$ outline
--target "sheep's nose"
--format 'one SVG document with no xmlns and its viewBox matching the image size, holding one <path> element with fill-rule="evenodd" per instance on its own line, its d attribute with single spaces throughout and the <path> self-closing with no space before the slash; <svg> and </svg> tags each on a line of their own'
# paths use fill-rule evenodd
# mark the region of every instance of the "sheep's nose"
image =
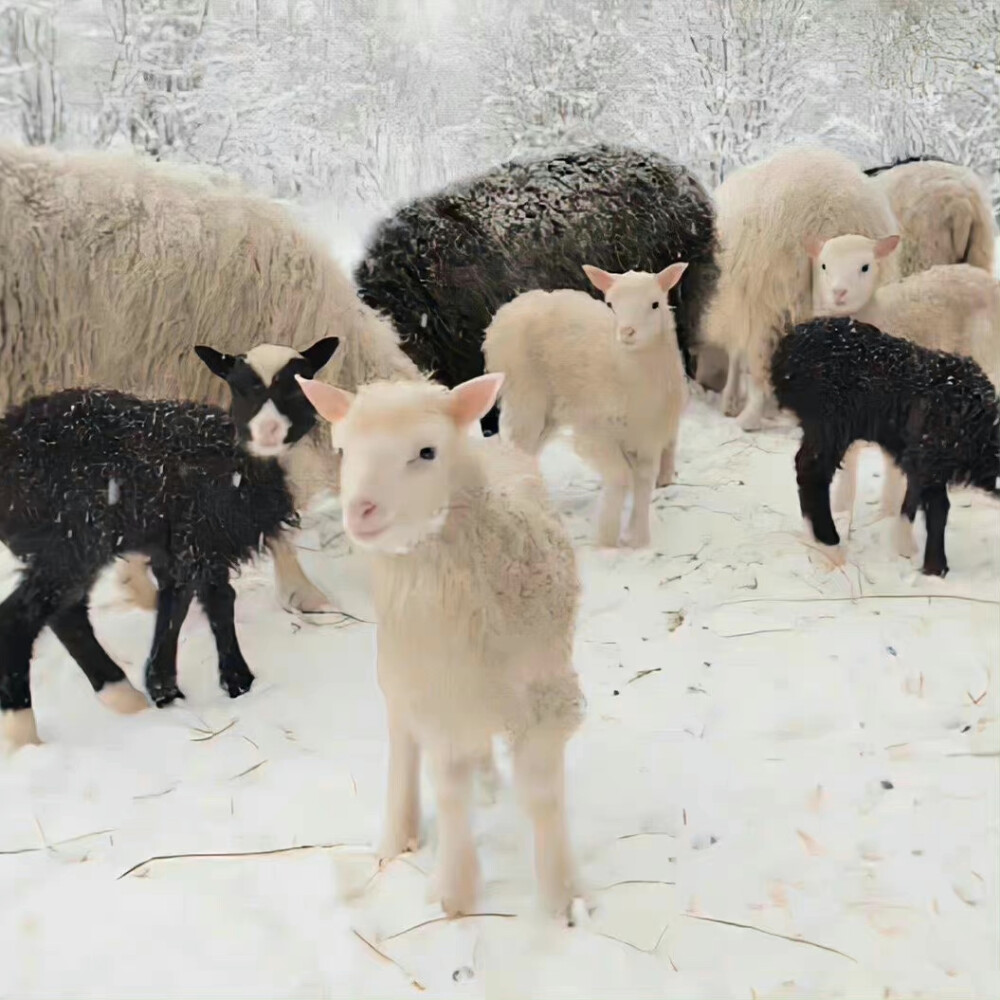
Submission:
<svg viewBox="0 0 1000 1000">
<path fill-rule="evenodd" d="M 839 304 L 843 303 L 846 299 L 848 294 L 848 289 L 836 288 L 833 291 L 835 302 Z"/>
<path fill-rule="evenodd" d="M 634 340 L 636 332 L 635 327 L 625 327 L 620 329 L 620 337 L 623 341 L 628 342 Z"/>
<path fill-rule="evenodd" d="M 282 424 L 277 420 L 272 418 L 261 422 L 258 426 L 259 436 L 265 441 L 271 443 L 277 443 L 282 435 Z"/>
<path fill-rule="evenodd" d="M 371 519 L 375 515 L 378 510 L 378 505 L 370 500 L 364 499 L 359 499 L 352 502 L 349 507 L 349 512 L 352 520 L 359 522 L 364 522 Z"/>
</svg>

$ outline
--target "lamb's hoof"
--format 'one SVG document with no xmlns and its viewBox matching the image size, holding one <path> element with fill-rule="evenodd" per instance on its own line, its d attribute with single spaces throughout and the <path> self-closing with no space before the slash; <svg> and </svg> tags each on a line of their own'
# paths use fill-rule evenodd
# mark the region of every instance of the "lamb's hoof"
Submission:
<svg viewBox="0 0 1000 1000">
<path fill-rule="evenodd" d="M 40 745 L 41 741 L 37 732 L 35 717 L 32 708 L 13 710 L 5 710 L 0 717 L 0 747 L 7 753 L 12 753 L 26 745 Z"/>
<path fill-rule="evenodd" d="M 618 548 L 620 535 L 616 532 L 599 530 L 595 539 L 595 544 L 597 548 Z"/>
<path fill-rule="evenodd" d="M 148 694 L 157 708 L 163 708 L 177 700 L 181 700 L 186 699 L 184 695 L 175 684 L 173 685 L 155 686 L 149 689 Z"/>
<path fill-rule="evenodd" d="M 419 848 L 419 836 L 415 834 L 411 836 L 403 834 L 386 834 L 376 849 L 376 854 L 378 865 L 380 869 L 397 857 L 403 854 L 416 852 Z"/>
<path fill-rule="evenodd" d="M 242 669 L 233 669 L 220 676 L 220 684 L 231 698 L 236 698 L 249 691 L 255 679 L 251 671 L 246 667 Z"/>
<path fill-rule="evenodd" d="M 722 409 L 725 416 L 730 417 L 737 417 L 742 411 L 741 401 L 735 397 L 729 397 L 723 396 L 722 401 Z"/>
<path fill-rule="evenodd" d="M 650 543 L 650 534 L 648 529 L 641 531 L 630 531 L 626 538 L 626 543 L 628 547 L 637 549 L 648 547 Z"/>
<path fill-rule="evenodd" d="M 428 901 L 438 900 L 444 913 L 451 918 L 475 913 L 478 875 L 478 867 L 474 860 L 472 862 L 460 863 L 455 866 L 455 870 L 444 873 L 434 872 L 428 883 Z"/>
<path fill-rule="evenodd" d="M 658 489 L 666 488 L 674 483 L 674 476 L 672 475 L 668 477 L 658 477 L 654 486 Z"/>
<path fill-rule="evenodd" d="M 922 569 L 923 576 L 934 576 L 943 578 L 947 575 L 949 568 L 946 562 L 939 564 L 930 560 L 926 560 Z"/>
<path fill-rule="evenodd" d="M 144 693 L 135 688 L 127 678 L 120 681 L 105 684 L 97 693 L 98 699 L 108 708 L 120 714 L 134 714 L 149 708 L 149 702 Z"/>
<path fill-rule="evenodd" d="M 763 424 L 761 415 L 752 412 L 748 414 L 745 409 L 737 418 L 738 425 L 746 432 L 754 432 L 760 430 Z"/>
<path fill-rule="evenodd" d="M 893 539 L 897 553 L 904 558 L 910 558 L 917 554 L 918 548 L 913 532 L 912 523 L 905 517 L 898 517 L 893 528 Z"/>
</svg>

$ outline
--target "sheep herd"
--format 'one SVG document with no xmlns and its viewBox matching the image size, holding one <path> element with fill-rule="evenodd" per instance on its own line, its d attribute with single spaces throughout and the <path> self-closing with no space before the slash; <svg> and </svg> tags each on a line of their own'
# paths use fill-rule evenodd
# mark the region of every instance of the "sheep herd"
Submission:
<svg viewBox="0 0 1000 1000">
<path fill-rule="evenodd" d="M 841 557 L 829 492 L 843 463 L 833 509 L 853 505 L 858 449 L 870 442 L 888 457 L 884 510 L 897 516 L 897 547 L 912 556 L 916 510 L 928 519 L 924 573 L 944 575 L 949 483 L 996 491 L 1000 474 L 1000 287 L 993 275 L 994 223 L 982 184 L 965 167 L 924 159 L 867 171 L 828 149 L 792 148 L 730 175 L 711 197 L 688 170 L 655 153 L 605 146 L 508 164 L 403 206 L 374 230 L 351 283 L 322 247 L 275 205 L 223 177 L 131 157 L 0 146 L 0 529 L 1 540 L 26 567 L 0 609 L 0 736 L 11 749 L 38 740 L 28 683 L 33 644 L 49 626 L 109 707 L 130 713 L 148 704 L 99 644 L 89 623 L 88 594 L 98 573 L 113 561 L 133 602 L 157 609 L 145 687 L 157 706 L 176 699 L 177 636 L 193 596 L 204 606 L 217 645 L 220 681 L 231 698 L 248 691 L 254 679 L 236 640 L 230 570 L 267 547 L 273 557 L 278 599 L 305 616 L 330 609 L 329 600 L 303 572 L 289 537 L 298 514 L 325 492 L 340 496 L 347 538 L 370 561 L 378 632 L 377 673 L 389 720 L 388 794 L 382 859 L 414 847 L 419 829 L 419 768 L 426 757 L 438 804 L 438 893 L 448 915 L 474 906 L 478 869 L 469 822 L 475 774 L 492 769 L 491 739 L 502 734 L 511 741 L 516 783 L 534 825 L 539 891 L 549 910 L 568 915 L 576 889 L 564 811 L 563 748 L 582 718 L 583 700 L 571 659 L 580 583 L 568 534 L 551 506 L 534 457 L 560 429 L 603 480 L 596 544 L 619 545 L 626 497 L 633 498 L 624 542 L 647 545 L 652 492 L 671 483 L 688 377 L 722 389 L 722 408 L 748 431 L 759 428 L 772 402 L 796 416 L 804 431 L 795 466 L 801 509 L 816 540 Z"/>
</svg>

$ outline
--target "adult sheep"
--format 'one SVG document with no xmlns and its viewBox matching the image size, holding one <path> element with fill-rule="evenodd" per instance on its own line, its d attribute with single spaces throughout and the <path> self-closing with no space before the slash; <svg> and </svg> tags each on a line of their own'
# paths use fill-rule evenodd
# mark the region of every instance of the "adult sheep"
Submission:
<svg viewBox="0 0 1000 1000">
<path fill-rule="evenodd" d="M 689 170 L 655 153 L 604 144 L 545 158 L 509 161 L 490 171 L 404 205 L 375 229 L 354 275 L 362 300 L 388 315 L 402 335 L 403 348 L 420 367 L 451 388 L 483 372 L 482 339 L 492 317 L 503 304 L 526 290 L 578 289 L 596 295 L 580 268 L 585 261 L 615 274 L 631 270 L 655 272 L 677 260 L 690 263 L 681 283 L 671 293 L 680 344 L 688 370 L 692 372 L 689 348 L 696 342 L 702 313 L 712 295 L 717 278 L 714 213 L 710 197 Z M 496 408 L 482 420 L 484 432 L 497 431 Z"/>
<path fill-rule="evenodd" d="M 295 225 L 284 209 L 226 179 L 217 179 L 193 169 L 157 164 L 130 154 L 72 154 L 0 145 L 0 411 L 35 394 L 80 385 L 108 387 L 146 398 L 169 397 L 220 404 L 227 390 L 196 356 L 193 347 L 202 342 L 236 355 L 261 341 L 303 350 L 331 334 L 340 338 L 340 348 L 323 370 L 320 378 L 350 389 L 375 378 L 418 377 L 417 369 L 399 349 L 393 328 L 358 300 L 348 280 L 325 251 Z M 320 486 L 327 486 L 336 467 L 327 435 L 317 430 L 288 454 L 291 487 L 301 507 Z M 284 605 L 305 612 L 325 610 L 327 599 L 305 576 L 289 542 L 273 547 L 280 599 Z"/>
<path fill-rule="evenodd" d="M 730 368 L 722 400 L 727 413 L 736 415 L 745 431 L 759 429 L 768 392 L 770 357 L 785 328 L 814 316 L 812 263 L 803 251 L 805 241 L 855 232 L 877 239 L 896 232 L 896 223 L 885 197 L 850 159 L 832 151 L 803 147 L 783 150 L 761 163 L 741 169 L 730 175 L 716 191 L 721 270 L 718 291 L 705 313 L 704 332 L 706 340 L 727 350 Z M 749 378 L 746 407 L 738 411 L 740 372 L 745 364 Z M 879 262 L 879 281 L 892 280 L 897 270 L 889 257 Z"/>
<path fill-rule="evenodd" d="M 994 273 L 994 262 L 996 233 L 989 198 L 979 177 L 967 167 L 930 157 L 916 157 L 866 171 L 872 185 L 886 196 L 899 224 L 902 241 L 898 252 L 900 276 L 906 277 L 934 266 L 964 263 Z"/>
</svg>

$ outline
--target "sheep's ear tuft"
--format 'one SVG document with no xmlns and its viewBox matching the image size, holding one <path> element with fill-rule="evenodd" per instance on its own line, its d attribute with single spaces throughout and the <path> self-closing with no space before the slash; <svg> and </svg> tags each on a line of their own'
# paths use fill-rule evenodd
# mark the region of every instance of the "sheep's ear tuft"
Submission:
<svg viewBox="0 0 1000 1000">
<path fill-rule="evenodd" d="M 900 235 L 891 235 L 875 241 L 875 255 L 876 259 L 882 259 L 890 255 L 898 246 L 901 240 Z"/>
<path fill-rule="evenodd" d="M 347 414 L 355 398 L 353 394 L 342 389 L 315 380 L 307 379 L 297 375 L 295 377 L 304 394 L 313 406 L 318 414 L 332 423 L 343 419 Z"/>
<path fill-rule="evenodd" d="M 582 268 L 588 279 L 595 288 L 605 293 L 613 286 L 618 276 L 594 266 L 585 263 Z"/>
<path fill-rule="evenodd" d="M 488 373 L 460 384 L 449 392 L 449 413 L 458 426 L 464 427 L 486 415 L 494 405 L 505 377 L 503 373 Z"/>
<path fill-rule="evenodd" d="M 335 336 L 324 337 L 308 348 L 300 352 L 302 356 L 310 365 L 313 375 L 317 374 L 332 358 L 339 345 L 339 338 Z"/>
<path fill-rule="evenodd" d="M 662 291 L 666 292 L 678 284 L 688 266 L 688 262 L 677 262 L 664 269 L 656 275 L 656 279 Z"/>
<path fill-rule="evenodd" d="M 205 345 L 196 345 L 194 349 L 196 354 L 213 373 L 225 381 L 228 377 L 236 360 L 235 356 L 225 354 Z"/>
</svg>

